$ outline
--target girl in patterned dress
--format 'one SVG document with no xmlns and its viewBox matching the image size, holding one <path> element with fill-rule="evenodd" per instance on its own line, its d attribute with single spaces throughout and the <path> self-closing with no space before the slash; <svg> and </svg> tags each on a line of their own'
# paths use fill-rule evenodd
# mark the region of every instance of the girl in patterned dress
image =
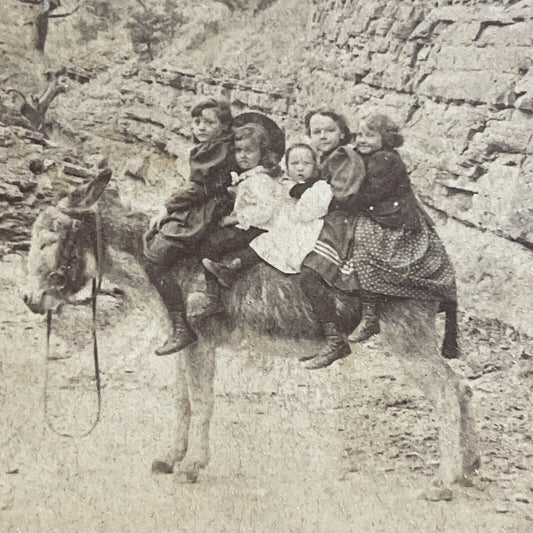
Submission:
<svg viewBox="0 0 533 533">
<path fill-rule="evenodd" d="M 359 214 L 356 219 L 352 254 L 342 268 L 348 277 L 352 277 L 362 301 L 362 320 L 349 337 L 350 341 L 359 342 L 367 339 L 379 332 L 377 304 L 384 297 L 395 297 L 434 300 L 456 305 L 456 292 L 454 271 L 443 245 L 434 230 L 432 221 L 422 208 L 414 195 L 405 165 L 395 149 L 403 144 L 403 138 L 397 125 L 388 117 L 382 114 L 372 114 L 361 122 L 355 142 L 355 146 L 365 165 L 365 177 L 353 205 Z"/>
</svg>

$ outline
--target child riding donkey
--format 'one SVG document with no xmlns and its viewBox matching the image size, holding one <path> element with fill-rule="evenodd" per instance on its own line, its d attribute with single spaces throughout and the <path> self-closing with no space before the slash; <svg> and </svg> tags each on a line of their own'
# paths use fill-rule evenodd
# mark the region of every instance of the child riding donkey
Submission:
<svg viewBox="0 0 533 533">
<path fill-rule="evenodd" d="M 285 274 L 294 274 L 300 272 L 301 263 L 313 247 L 322 227 L 321 217 L 326 214 L 331 197 L 330 187 L 323 181 L 318 182 L 298 200 L 290 197 L 289 190 L 299 182 L 314 178 L 317 170 L 316 157 L 311 147 L 302 143 L 290 147 L 286 154 L 288 178 L 281 174 L 278 164 L 282 152 L 272 146 L 282 148 L 283 133 L 274 122 L 262 114 L 248 113 L 243 117 L 249 123 L 235 131 L 235 158 L 243 173 L 234 176 L 233 184 L 236 195 L 233 213 L 221 223 L 236 224 L 237 228 L 246 229 L 253 226 L 266 231 L 253 239 L 247 248 L 234 252 L 222 262 L 215 262 L 205 257 L 203 263 L 206 269 L 214 275 L 223 286 L 230 287 L 245 270 L 262 260 Z"/>
<path fill-rule="evenodd" d="M 391 297 L 441 301 L 447 309 L 456 309 L 456 292 L 454 271 L 444 247 L 434 229 L 432 220 L 422 207 L 413 192 L 406 168 L 396 148 L 403 144 L 403 137 L 397 125 L 388 117 L 382 114 L 372 114 L 362 121 L 358 130 L 355 145 L 365 164 L 366 176 L 354 204 L 360 214 L 355 228 L 353 252 L 348 262 L 348 267 L 357 277 L 363 308 L 362 321 L 349 337 L 350 341 L 362 341 L 379 332 L 377 303 L 385 297 Z"/>
<path fill-rule="evenodd" d="M 300 286 L 307 297 L 322 328 L 326 341 L 324 348 L 318 353 L 302 357 L 302 361 L 312 360 L 306 367 L 312 369 L 328 366 L 336 360 L 345 357 L 352 352 L 344 335 L 335 320 L 336 310 L 335 296 L 329 287 L 333 287 L 348 292 L 356 290 L 351 278 L 346 276 L 343 260 L 349 255 L 357 215 L 354 204 L 365 175 L 364 161 L 349 144 L 351 140 L 351 134 L 345 118 L 330 109 L 309 112 L 305 119 L 307 133 L 319 155 L 319 173 L 315 178 L 294 186 L 289 193 L 296 198 L 300 198 L 319 179 L 328 183 L 331 188 L 333 198 L 325 215 L 322 229 L 313 249 L 303 261 L 300 279 Z"/>
<path fill-rule="evenodd" d="M 232 228 L 220 228 L 218 224 L 221 218 L 231 211 L 233 200 L 226 189 L 231 183 L 231 173 L 237 169 L 234 158 L 232 125 L 233 121 L 229 104 L 209 99 L 195 106 L 191 111 L 193 136 L 196 143 L 190 153 L 190 175 L 187 184 L 169 198 L 160 214 L 151 220 L 149 231 L 144 236 L 145 271 L 158 291 L 169 312 L 172 324 L 172 332 L 164 344 L 156 350 L 156 355 L 164 355 L 179 351 L 198 339 L 187 320 L 184 298 L 180 289 L 171 275 L 170 269 L 179 262 L 198 253 L 203 257 L 206 249 L 216 257 L 217 249 L 224 253 L 227 247 L 244 246 L 257 234 L 258 230 L 237 231 Z"/>
<path fill-rule="evenodd" d="M 347 292 L 357 292 L 362 302 L 362 320 L 347 340 L 360 343 L 379 332 L 377 305 L 381 300 L 391 297 L 442 301 L 448 308 L 447 320 L 454 322 L 447 330 L 444 348 L 446 357 L 457 357 L 456 332 L 456 300 L 454 272 L 444 248 L 433 228 L 429 216 L 423 211 L 412 190 L 405 166 L 395 148 L 404 143 L 399 128 L 385 115 L 373 115 L 361 124 L 356 141 L 357 153 L 348 145 L 349 131 L 343 117 L 331 111 L 323 110 L 310 113 L 306 119 L 307 132 L 318 148 L 321 158 L 321 177 L 332 185 L 334 199 L 324 221 L 324 227 L 314 249 L 305 260 L 302 272 L 301 285 L 323 325 L 328 342 L 322 352 L 301 359 L 311 361 L 307 368 L 322 368 L 350 354 L 350 347 L 332 319 L 335 313 L 334 300 L 321 281 Z M 292 194 L 298 196 L 309 184 L 293 188 Z"/>
</svg>

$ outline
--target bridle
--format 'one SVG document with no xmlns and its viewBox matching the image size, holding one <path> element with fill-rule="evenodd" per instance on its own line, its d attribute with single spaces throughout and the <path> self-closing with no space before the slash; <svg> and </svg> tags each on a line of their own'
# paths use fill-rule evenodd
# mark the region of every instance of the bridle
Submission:
<svg viewBox="0 0 533 533">
<path fill-rule="evenodd" d="M 72 438 L 76 437 L 80 438 L 89 435 L 94 429 L 100 420 L 101 416 L 101 387 L 98 350 L 96 317 L 97 313 L 97 297 L 101 287 L 102 277 L 103 249 L 100 213 L 96 203 L 95 210 L 95 233 L 96 237 L 94 245 L 97 269 L 97 275 L 92 280 L 91 304 L 92 316 L 93 360 L 94 361 L 95 383 L 97 398 L 97 410 L 95 418 L 87 430 L 76 435 L 68 432 L 58 430 L 51 422 L 48 410 L 48 389 L 49 377 L 50 343 L 52 328 L 52 311 L 48 309 L 46 319 L 46 370 L 44 390 L 44 417 L 47 425 L 52 432 L 60 436 Z M 71 225 L 67 234 L 64 252 L 67 262 L 66 266 L 62 265 L 49 274 L 49 278 L 53 276 L 59 281 L 62 289 L 75 281 L 71 277 L 72 263 L 68 263 L 74 258 L 75 248 L 79 233 L 84 221 L 84 216 L 77 218 L 71 212 L 63 211 L 69 217 Z M 88 211 L 81 214 L 87 216 Z"/>
</svg>

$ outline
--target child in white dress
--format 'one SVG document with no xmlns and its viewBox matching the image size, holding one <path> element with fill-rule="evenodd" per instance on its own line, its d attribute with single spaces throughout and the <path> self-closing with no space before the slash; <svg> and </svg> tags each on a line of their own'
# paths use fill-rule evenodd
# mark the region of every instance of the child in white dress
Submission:
<svg viewBox="0 0 533 533">
<path fill-rule="evenodd" d="M 244 172 L 239 175 L 234 175 L 233 184 L 236 195 L 233 213 L 223 220 L 222 224 L 236 223 L 238 228 L 245 230 L 253 226 L 266 231 L 252 240 L 247 248 L 239 251 L 219 263 L 207 259 L 203 260 L 204 267 L 216 276 L 221 285 L 230 287 L 242 272 L 262 260 L 285 274 L 297 274 L 304 259 L 314 247 L 323 225 L 322 217 L 327 213 L 332 194 L 330 186 L 324 180 L 317 180 L 317 165 L 316 156 L 312 148 L 305 144 L 297 144 L 289 148 L 285 156 L 288 177 L 283 176 L 271 177 L 259 163 L 261 159 L 261 144 L 261 126 L 251 125 L 248 132 L 244 132 L 244 137 L 237 132 L 235 140 L 235 159 Z M 295 184 L 310 181 L 314 182 L 299 199 L 290 197 L 289 192 Z"/>
</svg>

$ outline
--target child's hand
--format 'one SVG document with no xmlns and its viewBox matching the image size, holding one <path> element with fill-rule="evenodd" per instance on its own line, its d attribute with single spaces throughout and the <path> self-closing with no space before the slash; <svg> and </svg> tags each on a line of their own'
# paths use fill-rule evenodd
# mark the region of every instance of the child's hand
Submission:
<svg viewBox="0 0 533 533">
<path fill-rule="evenodd" d="M 238 222 L 236 215 L 232 214 L 229 215 L 224 217 L 220 220 L 219 225 L 221 227 L 226 227 L 236 225 Z"/>
<path fill-rule="evenodd" d="M 302 182 L 295 185 L 290 189 L 289 194 L 292 198 L 297 198 L 297 199 L 301 198 L 302 194 L 311 186 L 310 184 L 306 182 Z"/>
<path fill-rule="evenodd" d="M 150 219 L 149 228 L 151 230 L 155 229 L 159 230 L 162 223 L 168 216 L 168 212 L 166 208 L 163 206 L 158 214 L 153 217 Z"/>
<path fill-rule="evenodd" d="M 326 215 L 330 203 L 332 199 L 332 195 L 331 186 L 323 180 L 319 180 L 310 188 L 306 190 L 298 201 L 294 210 L 294 220 L 301 222 L 309 222 L 319 219 Z"/>
</svg>

